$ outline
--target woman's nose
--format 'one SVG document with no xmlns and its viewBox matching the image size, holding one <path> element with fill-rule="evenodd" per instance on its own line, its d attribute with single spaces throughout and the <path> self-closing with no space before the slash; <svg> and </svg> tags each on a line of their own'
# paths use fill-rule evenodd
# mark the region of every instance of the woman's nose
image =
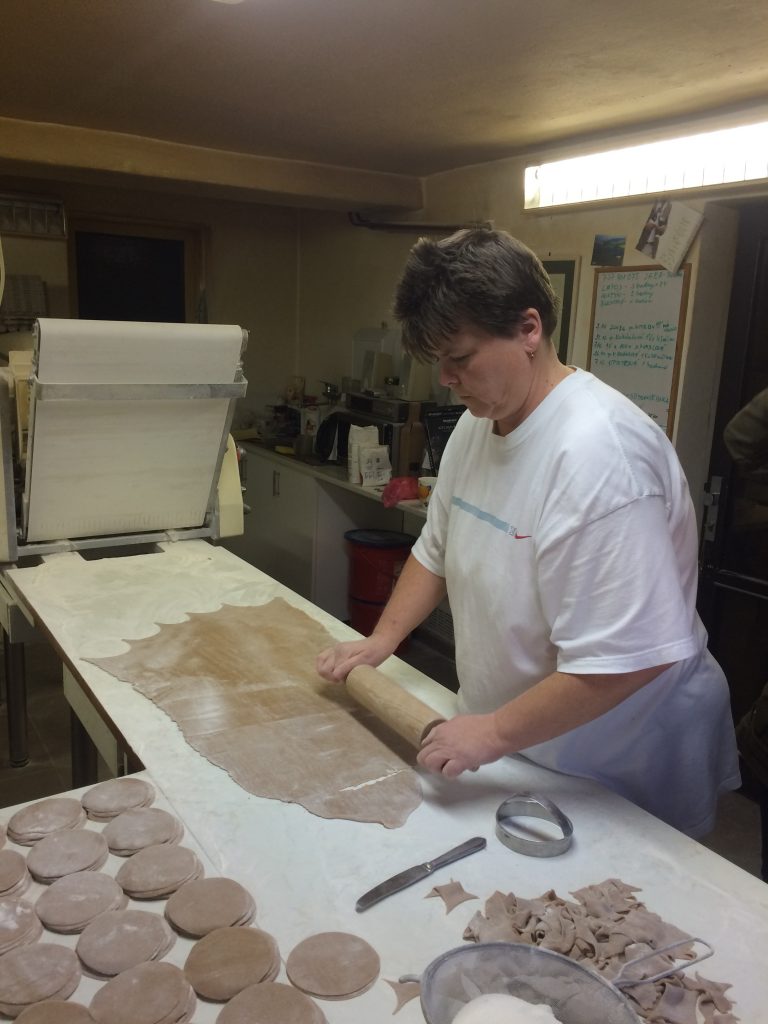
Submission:
<svg viewBox="0 0 768 1024">
<path fill-rule="evenodd" d="M 444 364 L 439 364 L 439 373 L 438 377 L 440 386 L 447 387 L 452 387 L 456 382 L 456 376 L 455 372 L 449 370 Z"/>
</svg>

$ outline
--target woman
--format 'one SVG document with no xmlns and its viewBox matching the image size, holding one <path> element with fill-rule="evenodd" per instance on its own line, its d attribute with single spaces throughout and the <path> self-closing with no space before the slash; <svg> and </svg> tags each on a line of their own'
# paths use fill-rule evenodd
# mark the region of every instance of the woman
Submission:
<svg viewBox="0 0 768 1024">
<path fill-rule="evenodd" d="M 428 733 L 417 759 L 425 768 L 451 776 L 518 751 L 543 766 L 600 781 L 690 835 L 702 835 L 713 827 L 717 792 L 740 785 L 727 683 L 706 648 L 706 633 L 696 613 L 697 539 L 694 513 L 682 469 L 667 436 L 631 402 L 587 372 L 560 364 L 550 339 L 557 322 L 556 299 L 541 263 L 524 245 L 505 233 L 473 228 L 438 242 L 423 239 L 413 248 L 397 293 L 395 313 L 402 325 L 404 346 L 414 357 L 438 359 L 441 380 L 467 408 L 446 446 L 424 529 L 371 638 L 338 645 L 320 655 L 317 670 L 327 679 L 342 680 L 356 664 L 379 665 L 448 593 L 453 616 L 461 714 Z"/>
</svg>

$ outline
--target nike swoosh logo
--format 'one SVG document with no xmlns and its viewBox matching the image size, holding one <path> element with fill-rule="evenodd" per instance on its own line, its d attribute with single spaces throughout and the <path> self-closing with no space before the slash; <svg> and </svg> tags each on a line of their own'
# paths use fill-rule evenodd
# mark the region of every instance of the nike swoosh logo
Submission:
<svg viewBox="0 0 768 1024">
<path fill-rule="evenodd" d="M 514 539 L 530 539 L 532 535 L 520 535 L 519 533 L 515 532 L 514 537 Z"/>
</svg>

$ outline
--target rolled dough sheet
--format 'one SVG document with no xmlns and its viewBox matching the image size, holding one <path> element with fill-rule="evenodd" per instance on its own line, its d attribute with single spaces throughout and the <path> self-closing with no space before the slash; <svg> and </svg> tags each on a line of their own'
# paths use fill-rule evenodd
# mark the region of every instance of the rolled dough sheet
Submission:
<svg viewBox="0 0 768 1024">
<path fill-rule="evenodd" d="M 260 796 L 298 803 L 321 817 L 379 822 L 388 827 L 400 827 L 421 801 L 420 783 L 411 766 L 413 751 L 366 710 L 357 705 L 341 685 L 324 682 L 314 669 L 317 653 L 335 642 L 329 633 L 308 615 L 279 598 L 261 606 L 225 606 L 213 613 L 191 613 L 187 622 L 161 625 L 154 636 L 131 642 L 127 654 L 93 660 L 94 664 L 134 687 L 164 710 L 177 723 L 191 746 L 224 770 L 247 791 Z"/>
</svg>

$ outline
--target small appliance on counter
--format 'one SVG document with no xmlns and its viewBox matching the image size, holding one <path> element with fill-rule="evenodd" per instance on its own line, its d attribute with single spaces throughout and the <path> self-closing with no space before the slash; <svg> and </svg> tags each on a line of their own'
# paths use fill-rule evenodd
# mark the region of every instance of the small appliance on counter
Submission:
<svg viewBox="0 0 768 1024">
<path fill-rule="evenodd" d="M 327 417 L 319 427 L 315 446 L 316 454 L 323 460 L 328 460 L 335 448 L 338 461 L 347 461 L 349 429 L 351 425 L 366 426 L 372 425 L 378 428 L 380 444 L 388 447 L 393 476 L 404 476 L 420 472 L 424 449 L 424 433 L 420 421 L 421 403 L 362 393 L 352 393 L 347 396 L 347 407 L 336 411 Z"/>
</svg>

